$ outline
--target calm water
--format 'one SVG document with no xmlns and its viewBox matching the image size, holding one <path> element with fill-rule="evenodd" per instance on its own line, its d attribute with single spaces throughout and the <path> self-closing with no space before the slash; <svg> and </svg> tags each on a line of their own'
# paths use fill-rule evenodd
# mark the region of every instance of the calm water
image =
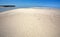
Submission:
<svg viewBox="0 0 60 37">
<path fill-rule="evenodd" d="M 0 12 L 6 11 L 8 10 L 17 9 L 15 8 L 0 8 Z"/>
</svg>

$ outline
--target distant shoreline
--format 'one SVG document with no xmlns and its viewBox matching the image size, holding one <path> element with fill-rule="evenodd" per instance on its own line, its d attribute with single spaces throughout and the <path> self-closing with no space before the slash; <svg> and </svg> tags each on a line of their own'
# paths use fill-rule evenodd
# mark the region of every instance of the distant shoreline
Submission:
<svg viewBox="0 0 60 37">
<path fill-rule="evenodd" d="M 0 7 L 0 12 L 2 12 L 15 9 L 26 8 L 30 8 L 41 9 L 55 9 L 60 10 L 60 8 L 56 8 L 48 7 Z"/>
</svg>

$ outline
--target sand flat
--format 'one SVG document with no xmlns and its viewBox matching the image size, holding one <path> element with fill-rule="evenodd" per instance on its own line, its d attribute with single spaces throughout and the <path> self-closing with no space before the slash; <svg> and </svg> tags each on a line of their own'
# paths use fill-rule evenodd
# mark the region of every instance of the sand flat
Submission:
<svg viewBox="0 0 60 37">
<path fill-rule="evenodd" d="M 52 9 L 42 9 L 28 8 L 21 8 L 23 9 L 18 9 L 6 11 L 2 13 L 0 13 L 0 37 L 60 37 L 60 10 Z"/>
</svg>

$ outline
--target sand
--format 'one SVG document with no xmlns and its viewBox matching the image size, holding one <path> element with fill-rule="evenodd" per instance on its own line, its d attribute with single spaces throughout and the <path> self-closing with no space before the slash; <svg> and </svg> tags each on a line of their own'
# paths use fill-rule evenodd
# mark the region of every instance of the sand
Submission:
<svg viewBox="0 0 60 37">
<path fill-rule="evenodd" d="M 41 8 L 18 8 L 20 9 L 16 9 L 2 12 L 1 14 L 0 12 L 0 37 L 60 37 L 60 10 L 59 9 L 55 9 L 43 8 L 39 9 Z"/>
</svg>

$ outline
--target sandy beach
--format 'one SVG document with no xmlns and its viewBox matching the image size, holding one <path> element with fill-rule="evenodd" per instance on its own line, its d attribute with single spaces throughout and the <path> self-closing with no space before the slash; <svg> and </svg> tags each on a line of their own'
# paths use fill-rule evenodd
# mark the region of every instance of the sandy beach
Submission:
<svg viewBox="0 0 60 37">
<path fill-rule="evenodd" d="M 60 10 L 59 9 L 55 9 L 43 8 L 39 9 L 41 8 L 21 8 L 12 10 L 5 11 L 0 13 L 0 37 L 60 37 Z"/>
</svg>

